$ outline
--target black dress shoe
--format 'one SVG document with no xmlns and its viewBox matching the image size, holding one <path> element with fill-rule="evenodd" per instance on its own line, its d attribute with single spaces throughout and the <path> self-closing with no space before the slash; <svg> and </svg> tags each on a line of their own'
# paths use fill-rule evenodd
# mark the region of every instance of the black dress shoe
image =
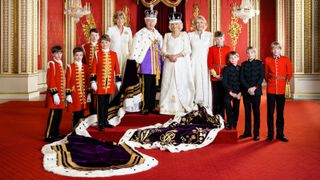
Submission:
<svg viewBox="0 0 320 180">
<path fill-rule="evenodd" d="M 280 137 L 277 137 L 277 140 L 279 140 L 283 142 L 288 142 L 289 141 L 288 138 L 287 138 L 284 136 Z"/>
<path fill-rule="evenodd" d="M 253 136 L 250 134 L 243 134 L 239 136 L 239 139 L 242 139 L 247 138 Z"/>
<path fill-rule="evenodd" d="M 45 137 L 44 141 L 47 142 L 51 143 L 57 140 L 52 136 L 50 136 L 46 138 Z"/>
<path fill-rule="evenodd" d="M 273 138 L 274 137 L 268 137 L 266 140 L 266 142 L 272 142 Z"/>
<path fill-rule="evenodd" d="M 253 140 L 255 141 L 259 141 L 260 139 L 260 137 L 258 136 L 254 136 Z"/>
<path fill-rule="evenodd" d="M 98 126 L 98 130 L 100 131 L 104 131 L 104 125 L 100 124 Z"/>
<path fill-rule="evenodd" d="M 148 115 L 148 113 L 149 113 L 147 109 L 145 109 L 141 111 L 141 114 L 144 115 Z"/>
<path fill-rule="evenodd" d="M 228 123 L 225 124 L 225 129 L 227 130 L 231 130 L 232 128 L 232 126 Z"/>
</svg>

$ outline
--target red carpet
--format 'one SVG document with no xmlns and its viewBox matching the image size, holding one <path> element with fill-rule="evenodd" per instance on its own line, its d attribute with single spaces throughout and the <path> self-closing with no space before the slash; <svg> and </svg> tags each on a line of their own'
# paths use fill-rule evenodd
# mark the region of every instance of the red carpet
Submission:
<svg viewBox="0 0 320 180">
<path fill-rule="evenodd" d="M 265 142 L 266 132 L 266 108 L 265 97 L 263 97 L 261 107 L 261 141 L 255 142 L 249 139 L 240 141 L 236 144 L 212 144 L 201 149 L 179 153 L 171 153 L 158 150 L 144 150 L 140 149 L 140 151 L 156 158 L 159 162 L 158 166 L 148 171 L 132 175 L 115 177 L 108 179 L 276 179 L 320 179 L 320 145 L 319 141 L 320 135 L 320 117 L 319 112 L 320 106 L 320 102 L 302 101 L 287 101 L 285 111 L 285 130 L 286 136 L 290 139 L 289 143 L 284 143 L 277 141 L 270 143 Z M 45 144 L 42 140 L 46 124 L 48 110 L 43 108 L 44 102 L 20 102 L 17 101 L 0 104 L 0 136 L 1 140 L 0 151 L 1 166 L 0 171 L 0 179 L 73 179 L 57 175 L 44 171 L 42 165 L 42 155 L 40 151 L 41 147 Z M 61 128 L 62 133 L 69 133 L 71 125 L 71 113 L 64 113 Z M 243 132 L 244 121 L 243 106 L 241 104 L 241 109 L 238 135 Z M 113 135 L 110 131 L 110 136 L 121 136 L 119 135 Z M 109 128 L 105 131 L 108 135 Z M 139 124 L 140 120 L 135 120 Z"/>
</svg>

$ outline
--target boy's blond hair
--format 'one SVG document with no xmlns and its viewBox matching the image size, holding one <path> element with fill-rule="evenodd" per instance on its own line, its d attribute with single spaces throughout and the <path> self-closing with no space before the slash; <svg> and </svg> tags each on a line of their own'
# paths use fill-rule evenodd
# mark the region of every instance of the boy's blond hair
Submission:
<svg viewBox="0 0 320 180">
<path fill-rule="evenodd" d="M 257 53 L 257 49 L 251 46 L 250 46 L 246 49 L 246 53 L 247 52 L 251 50 L 255 52 L 256 53 Z"/>
<path fill-rule="evenodd" d="M 271 49 L 275 49 L 273 48 L 277 47 L 281 49 L 282 48 L 279 42 L 277 41 L 275 41 L 271 43 Z"/>
</svg>

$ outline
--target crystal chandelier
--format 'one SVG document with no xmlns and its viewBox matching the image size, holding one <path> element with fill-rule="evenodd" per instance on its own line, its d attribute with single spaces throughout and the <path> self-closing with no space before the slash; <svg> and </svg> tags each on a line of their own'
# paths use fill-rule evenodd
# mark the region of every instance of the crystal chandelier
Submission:
<svg viewBox="0 0 320 180">
<path fill-rule="evenodd" d="M 91 13 L 90 6 L 90 4 L 86 3 L 84 7 L 82 7 L 81 0 L 66 0 L 65 3 L 65 8 L 64 13 L 72 17 L 78 22 L 81 17 L 87 15 Z"/>
<path fill-rule="evenodd" d="M 253 17 L 257 15 L 259 15 L 260 11 L 258 9 L 254 9 L 252 5 L 251 0 L 242 0 L 241 3 L 240 7 L 236 5 L 236 3 L 235 2 L 232 6 L 232 11 L 233 15 L 242 19 L 244 23 L 246 23 Z M 257 3 L 256 6 L 257 7 L 258 7 Z"/>
</svg>

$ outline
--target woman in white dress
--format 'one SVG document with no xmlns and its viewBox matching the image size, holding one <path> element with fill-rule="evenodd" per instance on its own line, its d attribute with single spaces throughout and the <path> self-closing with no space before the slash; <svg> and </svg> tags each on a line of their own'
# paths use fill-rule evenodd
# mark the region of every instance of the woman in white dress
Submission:
<svg viewBox="0 0 320 180">
<path fill-rule="evenodd" d="M 195 90 L 191 72 L 190 59 L 190 55 L 191 51 L 190 42 L 187 33 L 182 31 L 183 24 L 181 20 L 182 14 L 175 12 L 169 15 L 169 29 L 173 32 L 165 34 L 164 41 L 162 49 L 162 55 L 164 59 L 160 99 L 160 114 L 164 114 L 173 115 L 181 113 L 192 111 Z"/>
<path fill-rule="evenodd" d="M 107 34 L 110 36 L 111 40 L 111 45 L 110 49 L 116 52 L 118 57 L 118 62 L 120 67 L 120 71 L 123 78 L 124 67 L 125 69 L 125 64 L 130 52 L 129 51 L 130 48 L 132 43 L 132 32 L 130 28 L 125 26 L 124 25 L 126 21 L 126 16 L 124 12 L 120 11 L 119 11 L 114 14 L 113 19 L 114 26 L 108 28 L 108 30 Z"/>
<path fill-rule="evenodd" d="M 195 87 L 195 102 L 203 105 L 212 109 L 212 93 L 211 88 L 210 75 L 208 69 L 207 61 L 208 51 L 209 47 L 212 46 L 213 40 L 213 34 L 204 30 L 207 28 L 207 23 L 205 18 L 201 15 L 196 17 L 193 24 L 195 31 L 188 34 L 190 39 L 192 53 L 191 51 L 191 65 L 193 76 L 194 83 Z"/>
</svg>

